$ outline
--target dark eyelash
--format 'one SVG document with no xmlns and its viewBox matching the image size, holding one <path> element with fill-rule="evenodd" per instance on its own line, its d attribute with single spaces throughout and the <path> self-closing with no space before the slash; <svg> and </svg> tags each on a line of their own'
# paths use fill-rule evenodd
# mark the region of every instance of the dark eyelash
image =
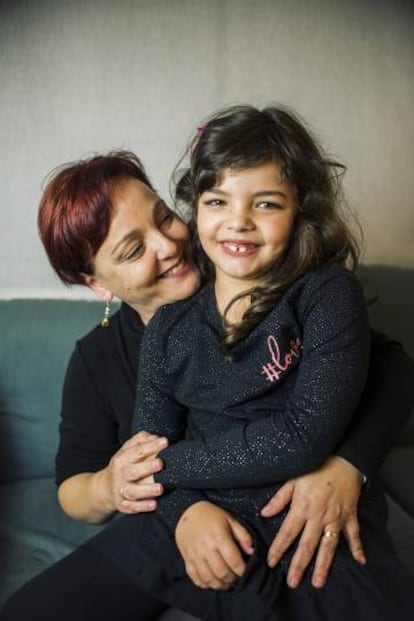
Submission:
<svg viewBox="0 0 414 621">
<path fill-rule="evenodd" d="M 142 249 L 142 244 L 138 244 L 140 245 L 135 246 L 131 251 L 127 252 L 124 258 L 126 259 L 124 260 L 129 260 L 135 257 Z"/>
</svg>

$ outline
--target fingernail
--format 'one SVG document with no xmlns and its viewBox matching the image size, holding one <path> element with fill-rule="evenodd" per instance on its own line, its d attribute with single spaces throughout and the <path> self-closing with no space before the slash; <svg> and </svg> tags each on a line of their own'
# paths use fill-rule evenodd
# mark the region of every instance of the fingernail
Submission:
<svg viewBox="0 0 414 621">
<path fill-rule="evenodd" d="M 276 564 L 275 559 L 272 557 L 268 559 L 268 565 L 270 568 L 274 568 Z"/>
<path fill-rule="evenodd" d="M 158 484 L 153 487 L 153 493 L 156 494 L 161 494 L 162 492 L 162 486 L 159 484 Z"/>
<path fill-rule="evenodd" d="M 254 550 L 254 549 L 250 541 L 246 541 L 245 544 L 246 549 L 247 549 L 250 554 L 253 554 Z"/>
<path fill-rule="evenodd" d="M 312 585 L 316 588 L 320 588 L 324 586 L 324 582 L 322 578 L 318 577 L 312 579 Z"/>
<path fill-rule="evenodd" d="M 152 468 L 155 470 L 160 470 L 162 467 L 162 461 L 159 459 L 154 459 L 152 463 Z"/>
<path fill-rule="evenodd" d="M 288 586 L 291 588 L 296 588 L 298 585 L 298 580 L 296 576 L 288 576 L 287 581 Z"/>
<path fill-rule="evenodd" d="M 163 447 L 167 446 L 168 445 L 168 441 L 167 438 L 161 438 L 158 442 L 158 446 Z"/>
<path fill-rule="evenodd" d="M 147 509 L 151 510 L 155 510 L 156 508 L 156 502 L 154 501 L 148 501 L 147 504 Z"/>
</svg>

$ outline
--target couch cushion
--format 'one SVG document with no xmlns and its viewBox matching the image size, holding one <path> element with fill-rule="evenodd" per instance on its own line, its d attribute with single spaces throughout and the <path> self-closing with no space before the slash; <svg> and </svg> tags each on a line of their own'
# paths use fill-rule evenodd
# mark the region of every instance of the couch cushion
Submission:
<svg viewBox="0 0 414 621">
<path fill-rule="evenodd" d="M 0 359 L 0 481 L 53 475 L 54 461 L 57 445 L 62 384 L 67 363 L 76 341 L 98 323 L 102 312 L 102 305 L 96 302 L 55 300 L 12 300 L 0 302 L 0 330 L 2 345 L 2 355 Z"/>
<path fill-rule="evenodd" d="M 1 560 L 0 583 L 0 603 L 4 600 L 25 582 L 41 571 L 73 550 L 81 542 L 92 536 L 102 528 L 76 522 L 68 518 L 58 506 L 55 481 L 51 478 L 35 479 L 0 484 L 0 504 L 1 508 L 0 529 L 0 556 Z"/>
</svg>

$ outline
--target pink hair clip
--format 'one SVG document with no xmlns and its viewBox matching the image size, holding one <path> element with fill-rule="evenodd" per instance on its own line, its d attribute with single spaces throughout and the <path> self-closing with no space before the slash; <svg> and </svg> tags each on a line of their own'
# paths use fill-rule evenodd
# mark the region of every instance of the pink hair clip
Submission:
<svg viewBox="0 0 414 621">
<path fill-rule="evenodd" d="M 191 147 L 191 151 L 194 151 L 199 141 L 201 136 L 205 130 L 207 126 L 206 124 L 199 124 L 196 129 L 196 133 L 192 141 Z"/>
</svg>

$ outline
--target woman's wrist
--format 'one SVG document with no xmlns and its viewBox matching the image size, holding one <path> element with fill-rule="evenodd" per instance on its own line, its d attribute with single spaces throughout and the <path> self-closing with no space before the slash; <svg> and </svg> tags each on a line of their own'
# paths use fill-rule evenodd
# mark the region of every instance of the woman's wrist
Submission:
<svg viewBox="0 0 414 621">
<path fill-rule="evenodd" d="M 367 483 L 368 479 L 367 475 L 359 470 L 357 466 L 354 465 L 354 464 L 344 457 L 340 455 L 335 455 L 332 457 L 334 458 L 346 465 L 349 469 L 350 470 L 354 472 L 356 476 L 358 476 L 361 486 L 362 487 Z"/>
<path fill-rule="evenodd" d="M 97 514 L 102 516 L 101 522 L 110 517 L 116 510 L 116 506 L 110 478 L 109 468 L 107 467 L 92 474 L 89 484 L 91 508 L 95 510 Z"/>
<path fill-rule="evenodd" d="M 106 474 L 102 471 L 95 473 L 80 473 L 65 480 L 58 488 L 58 496 L 59 502 L 64 512 L 70 517 L 75 520 L 93 524 L 97 524 L 102 523 L 109 519 L 114 512 L 114 508 L 107 491 Z"/>
</svg>

